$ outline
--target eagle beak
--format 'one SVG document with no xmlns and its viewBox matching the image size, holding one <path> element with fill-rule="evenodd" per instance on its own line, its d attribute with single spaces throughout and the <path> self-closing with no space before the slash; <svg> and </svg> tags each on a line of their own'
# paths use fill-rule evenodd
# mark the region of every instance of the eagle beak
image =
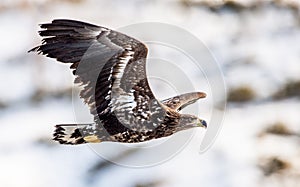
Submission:
<svg viewBox="0 0 300 187">
<path fill-rule="evenodd" d="M 207 128 L 207 124 L 205 120 L 203 120 L 199 119 L 197 126 L 200 127 Z"/>
</svg>

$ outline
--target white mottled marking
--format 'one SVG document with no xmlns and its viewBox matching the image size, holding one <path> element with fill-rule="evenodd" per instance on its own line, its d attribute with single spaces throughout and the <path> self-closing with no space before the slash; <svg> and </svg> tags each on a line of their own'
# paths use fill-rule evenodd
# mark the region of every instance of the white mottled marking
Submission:
<svg viewBox="0 0 300 187">
<path fill-rule="evenodd" d="M 118 88 L 120 86 L 120 82 L 122 77 L 124 73 L 125 68 L 130 60 L 133 58 L 134 52 L 135 51 L 128 50 L 132 48 L 127 47 L 127 52 L 126 50 L 123 54 L 124 56 L 119 57 L 119 62 L 114 66 L 113 71 L 115 80 L 113 85 L 112 88 Z"/>
</svg>

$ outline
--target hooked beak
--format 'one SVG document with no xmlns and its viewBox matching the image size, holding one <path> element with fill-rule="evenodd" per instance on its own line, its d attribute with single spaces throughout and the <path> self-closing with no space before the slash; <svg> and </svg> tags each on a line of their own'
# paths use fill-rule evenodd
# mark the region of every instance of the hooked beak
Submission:
<svg viewBox="0 0 300 187">
<path fill-rule="evenodd" d="M 206 129 L 207 128 L 207 124 L 205 120 L 202 120 L 200 118 L 198 123 L 197 126 L 202 127 Z"/>
</svg>

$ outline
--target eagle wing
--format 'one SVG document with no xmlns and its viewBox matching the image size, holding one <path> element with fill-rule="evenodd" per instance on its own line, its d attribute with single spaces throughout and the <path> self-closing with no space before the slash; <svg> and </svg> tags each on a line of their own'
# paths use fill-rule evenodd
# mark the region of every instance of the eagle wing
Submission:
<svg viewBox="0 0 300 187">
<path fill-rule="evenodd" d="M 179 111 L 183 109 L 185 107 L 196 102 L 198 99 L 205 98 L 206 96 L 206 94 L 202 92 L 194 92 L 192 93 L 188 93 L 180 95 L 166 99 L 162 101 L 161 102 L 161 103 L 174 110 Z"/>
<path fill-rule="evenodd" d="M 146 74 L 146 63 L 147 49 L 145 45 L 137 40 L 126 35 L 106 28 L 74 20 L 57 19 L 49 23 L 39 25 L 43 30 L 39 31 L 40 36 L 44 37 L 41 45 L 34 48 L 29 51 L 35 51 L 64 63 L 71 63 L 70 69 L 73 69 L 73 74 L 76 75 L 75 82 L 80 84 L 82 88 L 80 95 L 88 105 L 96 123 L 98 131 L 106 130 L 111 136 L 120 133 L 130 130 L 139 131 L 147 130 L 155 128 L 163 120 L 165 112 L 164 106 L 156 100 L 149 86 Z"/>
</svg>

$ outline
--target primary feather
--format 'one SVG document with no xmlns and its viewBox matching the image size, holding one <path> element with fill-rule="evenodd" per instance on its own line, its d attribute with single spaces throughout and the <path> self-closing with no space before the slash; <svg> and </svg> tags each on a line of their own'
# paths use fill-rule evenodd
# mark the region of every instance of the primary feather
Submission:
<svg viewBox="0 0 300 187">
<path fill-rule="evenodd" d="M 139 41 L 124 34 L 102 27 L 91 24 L 73 20 L 57 19 L 49 23 L 39 25 L 43 29 L 38 33 L 43 37 L 42 44 L 30 50 L 54 59 L 63 63 L 69 63 L 75 77 L 75 83 L 80 84 L 81 88 L 80 96 L 89 107 L 91 113 L 94 117 L 94 124 L 81 125 L 57 125 L 54 135 L 54 140 L 64 144 L 79 144 L 89 142 L 115 141 L 122 142 L 139 142 L 162 137 L 168 136 L 178 131 L 194 127 L 192 124 L 199 123 L 199 119 L 195 116 L 180 114 L 176 111 L 181 106 L 179 102 L 173 109 L 165 100 L 165 104 L 157 100 L 152 92 L 147 80 L 146 71 L 146 65 L 147 49 L 145 45 Z M 197 99 L 201 98 L 191 94 L 181 105 L 189 104 Z"/>
</svg>

